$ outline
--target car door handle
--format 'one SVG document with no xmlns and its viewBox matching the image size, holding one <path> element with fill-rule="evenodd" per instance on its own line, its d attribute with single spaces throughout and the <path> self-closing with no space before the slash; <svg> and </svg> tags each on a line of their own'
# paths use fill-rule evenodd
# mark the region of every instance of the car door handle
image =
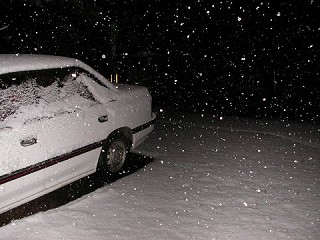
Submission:
<svg viewBox="0 0 320 240">
<path fill-rule="evenodd" d="M 105 122 L 109 121 L 108 120 L 108 116 L 106 115 L 99 117 L 98 120 L 100 123 Z"/>
<path fill-rule="evenodd" d="M 21 146 L 23 147 L 27 147 L 29 146 L 37 143 L 37 139 L 35 138 L 26 138 L 28 139 L 24 139 L 20 141 Z"/>
</svg>

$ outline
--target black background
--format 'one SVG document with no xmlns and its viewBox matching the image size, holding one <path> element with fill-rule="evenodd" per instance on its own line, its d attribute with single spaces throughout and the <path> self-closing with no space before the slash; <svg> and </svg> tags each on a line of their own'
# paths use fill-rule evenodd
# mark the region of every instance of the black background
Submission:
<svg viewBox="0 0 320 240">
<path fill-rule="evenodd" d="M 319 75 L 320 15 L 319 0 L 267 1 L 235 1 L 175 0 L 171 1 L 157 0 L 105 1 L 81 0 L 44 0 L 14 1 L 6 0 L 1 2 L 0 27 L 0 53 L 26 53 L 60 55 L 78 58 L 96 69 L 107 77 L 116 72 L 120 74 L 120 82 L 147 86 L 152 93 L 155 107 L 163 109 L 175 109 L 198 112 L 239 116 L 270 117 L 308 121 L 319 121 L 320 85 Z"/>
</svg>

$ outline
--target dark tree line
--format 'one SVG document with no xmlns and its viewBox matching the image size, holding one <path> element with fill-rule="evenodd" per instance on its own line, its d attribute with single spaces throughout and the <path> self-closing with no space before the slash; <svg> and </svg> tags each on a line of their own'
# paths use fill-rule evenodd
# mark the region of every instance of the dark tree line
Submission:
<svg viewBox="0 0 320 240">
<path fill-rule="evenodd" d="M 319 51 L 320 27 L 317 20 L 320 13 L 319 2 L 311 0 L 279 2 L 269 0 L 257 1 L 219 1 L 195 0 L 191 1 L 139 0 L 116 1 L 90 0 L 21 0 L 11 1 L 4 1 L 0 20 L 1 52 L 58 54 L 78 58 L 88 63 L 107 75 L 118 71 L 122 82 L 136 83 L 148 86 L 152 91 L 156 104 L 160 107 L 182 107 L 187 110 L 239 115 L 270 116 L 301 119 L 319 119 L 319 62 Z"/>
</svg>

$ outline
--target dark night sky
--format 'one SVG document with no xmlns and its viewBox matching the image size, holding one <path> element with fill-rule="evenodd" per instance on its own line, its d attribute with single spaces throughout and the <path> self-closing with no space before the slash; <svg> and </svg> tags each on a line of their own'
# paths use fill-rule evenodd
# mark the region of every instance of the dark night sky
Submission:
<svg viewBox="0 0 320 240">
<path fill-rule="evenodd" d="M 117 70 L 123 82 L 136 83 L 148 86 L 152 92 L 155 105 L 162 108 L 177 108 L 192 111 L 245 116 L 290 118 L 304 120 L 320 120 L 319 107 L 320 100 L 319 67 L 320 21 L 316 20 L 320 14 L 319 0 L 270 1 L 206 1 L 202 0 L 150 1 L 144 0 L 120 1 L 64 0 L 52 1 L 48 0 L 12 1 L 4 1 L 0 21 L 0 48 L 2 53 L 26 53 L 55 54 L 79 58 L 107 75 Z M 112 54 L 112 46 L 116 51 Z"/>
</svg>

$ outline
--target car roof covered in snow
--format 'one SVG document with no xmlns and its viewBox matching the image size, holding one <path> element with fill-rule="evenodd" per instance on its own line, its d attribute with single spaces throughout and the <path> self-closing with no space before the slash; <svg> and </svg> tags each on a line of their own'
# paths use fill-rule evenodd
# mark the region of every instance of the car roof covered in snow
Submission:
<svg viewBox="0 0 320 240">
<path fill-rule="evenodd" d="M 76 64 L 78 60 L 70 58 L 57 56 L 42 55 L 20 54 L 0 54 L 0 74 L 32 70 L 45 69 L 65 67 L 77 65 Z"/>
<path fill-rule="evenodd" d="M 81 61 L 77 59 L 59 56 L 46 55 L 28 54 L 0 54 L 0 75 L 3 74 L 15 72 L 20 72 L 25 71 L 47 69 L 59 68 L 72 67 L 78 67 L 82 68 L 91 74 L 95 76 L 104 84 L 111 89 L 116 90 L 115 86 L 107 80 L 100 74 L 92 68 Z"/>
</svg>

